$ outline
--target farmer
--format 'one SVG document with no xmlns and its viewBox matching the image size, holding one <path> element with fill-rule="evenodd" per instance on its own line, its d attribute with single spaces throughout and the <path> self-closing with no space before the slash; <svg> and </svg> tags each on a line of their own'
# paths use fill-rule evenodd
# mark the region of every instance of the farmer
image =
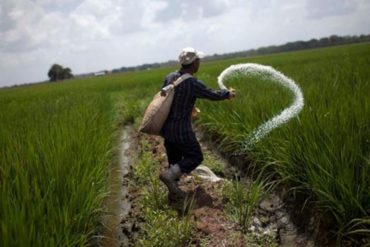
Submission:
<svg viewBox="0 0 370 247">
<path fill-rule="evenodd" d="M 203 155 L 199 144 L 192 128 L 191 118 L 195 103 L 197 98 L 203 98 L 211 100 L 221 100 L 235 98 L 235 92 L 226 90 L 213 90 L 208 88 L 199 80 L 194 77 L 190 77 L 182 82 L 175 88 L 175 92 L 169 115 L 160 133 L 163 137 L 169 165 L 169 168 L 160 174 L 160 180 L 168 187 L 169 193 L 169 198 L 182 198 L 187 195 L 177 185 L 177 181 L 183 173 L 189 173 L 195 169 L 203 160 Z M 165 79 L 163 87 L 173 82 L 182 75 L 186 73 L 193 75 L 198 71 L 200 64 L 200 58 L 204 55 L 190 47 L 183 49 L 179 56 L 179 61 L 181 65 L 180 70 L 168 74 Z"/>
</svg>

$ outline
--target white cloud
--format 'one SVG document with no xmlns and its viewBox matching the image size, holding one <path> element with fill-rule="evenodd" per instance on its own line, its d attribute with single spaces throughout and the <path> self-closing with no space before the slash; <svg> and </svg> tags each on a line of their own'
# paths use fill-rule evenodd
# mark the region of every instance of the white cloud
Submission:
<svg viewBox="0 0 370 247">
<path fill-rule="evenodd" d="M 0 85 L 42 80 L 47 79 L 46 72 L 54 62 L 70 67 L 74 73 L 82 73 L 152 62 L 158 62 L 176 59 L 179 51 L 186 46 L 192 46 L 209 54 L 231 52 L 291 41 L 322 37 L 333 34 L 345 35 L 350 34 L 369 33 L 370 9 L 368 0 L 340 0 L 343 5 L 333 7 L 330 1 L 306 0 L 217 0 L 213 1 L 199 0 L 144 0 L 138 1 L 116 0 L 3 0 L 0 3 Z M 28 73 L 17 73 L 21 70 Z"/>
<path fill-rule="evenodd" d="M 207 18 L 220 15 L 225 13 L 230 6 L 230 2 L 226 0 L 215 0 L 211 1 L 203 0 L 190 0 L 186 1 L 178 0 L 167 0 L 163 2 L 165 3 L 165 7 L 158 12 L 156 17 L 156 21 L 166 22 L 172 20 L 181 19 L 185 21 L 190 21 L 202 18 L 203 17 Z"/>
<path fill-rule="evenodd" d="M 308 18 L 317 19 L 319 19 L 331 16 L 346 15 L 354 12 L 357 8 L 358 1 L 348 0 L 308 0 L 306 5 Z"/>
</svg>

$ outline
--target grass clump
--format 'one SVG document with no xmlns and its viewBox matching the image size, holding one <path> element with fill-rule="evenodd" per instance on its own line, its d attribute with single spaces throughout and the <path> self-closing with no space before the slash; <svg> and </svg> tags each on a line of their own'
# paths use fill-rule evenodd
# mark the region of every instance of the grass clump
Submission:
<svg viewBox="0 0 370 247">
<path fill-rule="evenodd" d="M 221 194 L 226 202 L 225 207 L 226 211 L 232 220 L 238 223 L 243 233 L 246 233 L 251 223 L 252 218 L 258 206 L 258 204 L 261 200 L 265 191 L 266 187 L 265 183 L 261 181 L 256 180 L 245 183 L 236 180 L 226 183 Z"/>
<path fill-rule="evenodd" d="M 188 242 L 191 236 L 193 230 L 192 226 L 190 222 L 190 216 L 186 216 L 179 219 L 176 211 L 171 210 L 159 211 L 153 211 L 149 209 L 145 211 L 145 218 L 146 222 L 142 230 L 146 234 L 144 234 L 143 238 L 138 241 L 137 246 L 173 247 L 184 246 L 186 242 Z"/>
<path fill-rule="evenodd" d="M 136 246 L 156 246 L 173 247 L 182 246 L 191 239 L 193 228 L 190 221 L 190 212 L 185 212 L 182 216 L 178 216 L 178 212 L 170 208 L 167 203 L 167 191 L 162 184 L 159 179 L 160 166 L 158 158 L 154 157 L 150 149 L 151 145 L 147 140 L 143 138 L 140 144 L 140 148 L 141 152 L 137 163 L 134 167 L 134 177 L 140 190 L 139 206 L 142 213 L 143 221 L 138 239 L 136 241 Z"/>
</svg>

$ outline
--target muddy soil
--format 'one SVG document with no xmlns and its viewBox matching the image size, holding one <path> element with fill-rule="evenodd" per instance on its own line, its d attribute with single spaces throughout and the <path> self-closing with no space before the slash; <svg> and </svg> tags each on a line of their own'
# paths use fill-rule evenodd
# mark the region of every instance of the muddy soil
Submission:
<svg viewBox="0 0 370 247">
<path fill-rule="evenodd" d="M 221 174 L 225 177 L 216 182 L 212 182 L 208 179 L 203 179 L 194 172 L 191 174 L 182 176 L 179 182 L 180 188 L 187 192 L 194 199 L 191 210 L 191 218 L 195 231 L 191 241 L 187 246 L 284 246 L 296 246 L 304 247 L 314 246 L 313 240 L 304 234 L 300 233 L 292 221 L 285 204 L 278 193 L 267 194 L 259 204 L 257 212 L 253 217 L 252 224 L 247 233 L 243 235 L 239 226 L 229 218 L 224 209 L 225 203 L 220 195 L 222 188 L 232 175 L 239 172 L 206 143 L 201 141 L 202 149 L 206 155 L 211 155 L 223 163 L 228 174 Z M 119 180 L 120 188 L 115 187 L 113 195 L 111 213 L 105 222 L 107 231 L 102 246 L 134 246 L 140 228 L 143 223 L 138 202 L 138 189 L 128 181 L 132 175 L 131 167 L 135 161 L 135 152 L 139 138 L 147 138 L 151 144 L 153 154 L 163 157 L 165 153 L 162 139 L 158 137 L 144 137 L 129 129 L 125 129 L 122 137 L 120 167 L 116 174 L 122 176 Z M 183 204 L 169 201 L 169 205 L 180 212 L 183 208 Z M 162 158 L 162 170 L 166 169 L 168 165 Z"/>
</svg>

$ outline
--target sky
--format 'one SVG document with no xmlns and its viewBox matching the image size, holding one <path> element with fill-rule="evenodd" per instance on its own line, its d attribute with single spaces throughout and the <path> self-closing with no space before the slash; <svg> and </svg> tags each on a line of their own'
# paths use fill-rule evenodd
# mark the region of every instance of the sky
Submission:
<svg viewBox="0 0 370 247">
<path fill-rule="evenodd" d="M 370 0 L 135 0 L 0 0 L 0 87 L 48 80 L 47 73 L 52 64 L 56 63 L 71 69 L 73 74 L 78 74 L 138 65 L 145 63 L 164 62 L 171 60 L 176 60 L 182 48 L 190 46 L 209 55 L 240 51 L 271 45 L 277 45 L 292 41 L 306 40 L 334 35 L 349 35 L 370 34 Z"/>
</svg>

